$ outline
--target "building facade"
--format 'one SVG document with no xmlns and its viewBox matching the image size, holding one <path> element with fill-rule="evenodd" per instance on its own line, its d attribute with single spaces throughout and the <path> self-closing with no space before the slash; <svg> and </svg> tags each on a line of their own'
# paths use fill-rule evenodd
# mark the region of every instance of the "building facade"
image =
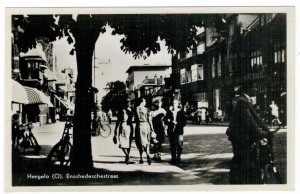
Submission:
<svg viewBox="0 0 300 194">
<path fill-rule="evenodd" d="M 126 85 L 128 89 L 128 93 L 131 100 L 141 97 L 143 97 L 147 98 L 157 92 L 160 88 L 164 86 L 165 82 L 165 78 L 169 78 L 171 73 L 171 66 L 167 65 L 143 65 L 139 66 L 132 66 L 125 72 L 128 73 L 128 77 L 126 80 Z"/>
<path fill-rule="evenodd" d="M 197 108 L 205 107 L 215 112 L 220 109 L 227 120 L 229 119 L 234 107 L 234 100 L 237 96 L 239 87 L 245 82 L 253 82 L 257 83 L 258 89 L 258 94 L 253 100 L 258 112 L 262 114 L 268 110 L 272 100 L 278 105 L 281 112 L 281 119 L 286 120 L 286 70 L 287 66 L 286 45 L 286 14 L 228 14 L 224 16 L 224 33 L 220 33 L 213 27 L 206 27 L 202 35 L 204 40 L 196 46 L 204 45 L 201 52 L 193 54 L 178 54 L 172 58 L 172 77 L 174 77 L 173 88 L 180 90 L 181 99 L 182 103 L 190 107 Z M 194 76 L 197 68 L 197 78 Z"/>
</svg>

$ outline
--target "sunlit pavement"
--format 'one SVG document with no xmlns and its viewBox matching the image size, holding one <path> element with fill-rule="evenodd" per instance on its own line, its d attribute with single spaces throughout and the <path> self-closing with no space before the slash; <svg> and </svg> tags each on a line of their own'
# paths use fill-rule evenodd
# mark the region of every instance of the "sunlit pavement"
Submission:
<svg viewBox="0 0 300 194">
<path fill-rule="evenodd" d="M 112 132 L 109 137 L 103 138 L 102 136 L 92 137 L 92 149 L 94 164 L 96 170 L 119 174 L 118 184 L 228 184 L 228 175 L 230 163 L 232 156 L 231 144 L 228 140 L 225 134 L 227 126 L 202 125 L 198 126 L 192 125 L 188 125 L 185 129 L 183 153 L 181 163 L 176 166 L 169 164 L 171 157 L 169 153 L 168 137 L 163 145 L 162 162 L 152 161 L 152 165 L 148 165 L 146 161 L 146 156 L 144 153 L 144 163 L 139 165 L 139 155 L 134 141 L 132 142 L 131 157 L 129 165 L 124 162 L 125 158 L 121 149 L 113 143 L 112 138 L 115 125 L 111 125 Z M 22 156 L 28 160 L 33 159 L 38 157 L 45 158 L 53 145 L 58 142 L 62 135 L 64 124 L 62 121 L 54 124 L 46 125 L 34 129 L 33 132 L 39 143 L 43 146 L 39 156 L 25 154 Z M 275 150 L 277 150 L 275 157 L 277 158 L 283 174 L 286 174 L 286 130 L 282 130 L 275 138 Z M 101 184 L 94 181 L 92 184 Z M 111 184 L 117 183 L 113 181 Z"/>
</svg>

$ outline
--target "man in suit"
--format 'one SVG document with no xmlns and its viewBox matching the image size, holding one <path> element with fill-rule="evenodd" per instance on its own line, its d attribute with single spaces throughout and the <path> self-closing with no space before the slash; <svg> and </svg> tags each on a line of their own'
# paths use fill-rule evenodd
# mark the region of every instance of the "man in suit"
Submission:
<svg viewBox="0 0 300 194">
<path fill-rule="evenodd" d="M 229 125 L 229 129 L 227 133 L 232 144 L 234 157 L 233 155 L 232 162 L 230 172 L 230 184 L 260 184 L 260 173 L 259 164 L 256 157 L 258 157 L 253 148 L 254 144 L 262 140 L 266 141 L 265 137 L 266 137 L 268 129 L 267 127 L 261 120 L 255 111 L 253 107 L 251 97 L 256 96 L 257 91 L 256 84 L 252 82 L 243 84 L 240 89 L 240 97 L 238 98 L 236 106 Z"/>
<path fill-rule="evenodd" d="M 176 164 L 181 161 L 181 157 L 183 144 L 183 133 L 184 133 L 183 129 L 186 123 L 185 115 L 183 110 L 179 108 L 179 104 L 178 100 L 174 100 L 173 103 L 173 107 L 172 109 L 167 111 L 165 118 L 165 123 L 168 127 L 168 135 L 170 144 L 171 158 L 172 156 L 171 162 L 172 164 Z"/>
</svg>

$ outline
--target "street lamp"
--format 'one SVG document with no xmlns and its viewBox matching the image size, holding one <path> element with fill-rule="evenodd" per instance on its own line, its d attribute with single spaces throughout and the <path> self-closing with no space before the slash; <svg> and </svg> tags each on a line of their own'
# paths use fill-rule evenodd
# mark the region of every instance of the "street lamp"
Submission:
<svg viewBox="0 0 300 194">
<path fill-rule="evenodd" d="M 97 59 L 95 55 L 96 53 L 95 48 L 94 50 L 94 78 L 93 82 L 94 82 L 93 86 L 94 90 L 94 100 L 93 98 L 94 105 L 94 109 L 93 126 L 92 131 L 93 131 L 92 133 L 97 136 L 99 135 L 99 131 L 97 131 L 97 124 L 96 126 L 97 118 L 97 109 L 98 101 L 97 97 L 98 89 L 96 87 L 96 68 L 99 68 L 96 65 L 96 59 Z M 108 62 L 103 60 L 104 61 L 98 62 L 99 66 L 101 64 L 110 64 L 110 60 L 109 58 Z"/>
</svg>

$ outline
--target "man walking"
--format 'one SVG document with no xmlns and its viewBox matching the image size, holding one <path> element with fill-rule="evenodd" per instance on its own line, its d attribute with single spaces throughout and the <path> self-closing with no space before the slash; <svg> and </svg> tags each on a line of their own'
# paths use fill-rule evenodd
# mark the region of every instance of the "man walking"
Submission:
<svg viewBox="0 0 300 194">
<path fill-rule="evenodd" d="M 172 157 L 171 162 L 172 164 L 176 164 L 181 161 L 182 148 L 183 144 L 183 133 L 184 133 L 183 129 L 186 123 L 186 121 L 183 110 L 180 109 L 178 100 L 174 100 L 173 103 L 173 108 L 167 112 L 165 119 L 165 122 L 168 127 L 168 133 L 170 145 L 171 157 Z"/>
</svg>

